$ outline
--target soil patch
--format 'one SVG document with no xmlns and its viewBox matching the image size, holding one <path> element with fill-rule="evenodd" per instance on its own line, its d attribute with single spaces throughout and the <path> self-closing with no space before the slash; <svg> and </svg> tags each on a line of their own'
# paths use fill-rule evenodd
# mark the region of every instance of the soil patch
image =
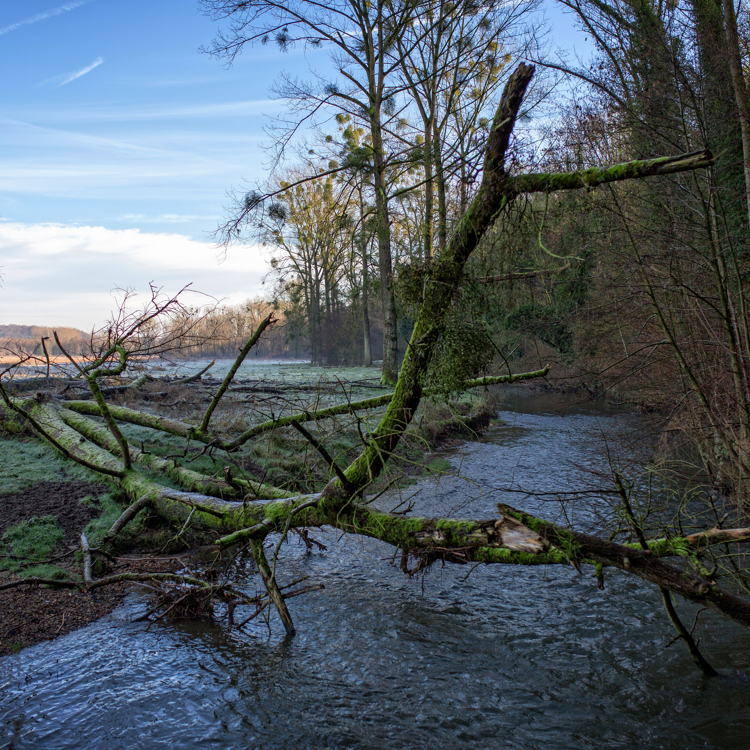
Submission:
<svg viewBox="0 0 750 750">
<path fill-rule="evenodd" d="M 0 656 L 16 652 L 24 647 L 65 634 L 84 626 L 109 613 L 120 603 L 126 592 L 126 586 L 117 585 L 92 594 L 73 590 L 59 590 L 43 587 L 23 587 L 0 592 L 1 605 L 0 612 Z"/>
<path fill-rule="evenodd" d="M 53 639 L 85 626 L 113 611 L 121 602 L 133 585 L 129 583 L 119 583 L 90 592 L 68 589 L 57 589 L 41 586 L 15 588 L 0 592 L 0 657 L 16 652 L 27 646 L 43 641 Z M 119 558 L 115 564 L 107 565 L 101 575 L 129 572 L 171 572 L 182 566 L 178 558 L 157 558 L 149 554 L 133 553 L 132 557 Z M 60 566 L 79 573 L 79 566 L 69 564 Z M 15 580 L 15 576 L 0 579 L 1 580 Z"/>
<path fill-rule="evenodd" d="M 0 656 L 16 652 L 24 647 L 60 636 L 86 625 L 116 609 L 132 584 L 123 583 L 90 592 L 68 589 L 55 589 L 43 586 L 27 586 L 0 591 Z M 99 515 L 101 509 L 79 501 L 86 496 L 98 497 L 110 489 L 105 485 L 83 481 L 56 482 L 42 481 L 17 493 L 0 494 L 0 536 L 11 526 L 35 516 L 55 515 L 66 536 L 52 555 L 59 555 L 71 550 L 71 555 L 55 562 L 56 566 L 75 574 L 81 575 L 81 565 L 76 560 L 72 550 L 79 548 L 81 532 L 91 520 Z M 118 558 L 115 562 L 108 562 L 102 570 L 97 571 L 97 576 L 123 572 L 172 571 L 180 566 L 178 559 L 154 558 L 151 553 L 134 553 L 129 557 Z M 16 575 L 0 572 L 0 583 L 18 579 Z"/>
<path fill-rule="evenodd" d="M 0 494 L 0 536 L 11 526 L 34 516 L 56 516 L 65 534 L 64 545 L 78 545 L 81 532 L 91 520 L 99 514 L 99 509 L 79 502 L 86 496 L 98 497 L 109 490 L 107 486 L 91 482 L 81 481 L 55 482 L 43 481 L 26 488 L 22 492 Z"/>
</svg>

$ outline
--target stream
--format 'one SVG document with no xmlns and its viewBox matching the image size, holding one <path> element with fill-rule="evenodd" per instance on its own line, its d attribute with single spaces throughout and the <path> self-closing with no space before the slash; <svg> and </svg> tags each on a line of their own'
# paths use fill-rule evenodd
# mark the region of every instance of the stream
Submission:
<svg viewBox="0 0 750 750">
<path fill-rule="evenodd" d="M 657 590 L 638 579 L 608 572 L 604 591 L 598 589 L 591 569 L 528 567 L 434 565 L 425 575 L 409 579 L 391 562 L 392 550 L 382 543 L 316 530 L 311 535 L 328 546 L 328 551 L 309 553 L 295 540 L 285 546 L 280 561 L 282 583 L 306 575 L 326 589 L 289 600 L 298 635 L 286 640 L 277 617 L 236 634 L 219 625 L 180 622 L 134 623 L 129 620 L 146 610 L 146 600 L 134 593 L 110 616 L 52 642 L 42 643 L 0 660 L 0 748 L 160 748 L 552 748 L 749 748 L 750 740 L 750 632 L 707 612 L 698 626 L 703 652 L 723 676 L 708 681 L 693 665 L 681 643 L 665 648 L 673 636 Z M 610 463 L 638 464 L 647 450 L 641 417 L 621 408 L 576 403 L 572 397 L 536 395 L 508 388 L 497 421 L 481 439 L 441 453 L 456 474 L 424 479 L 402 491 L 405 499 L 413 494 L 414 514 L 492 518 L 500 501 L 562 522 L 567 514 L 554 495 L 584 488 L 603 488 Z M 578 529 L 591 531 L 605 522 L 607 505 L 592 492 L 590 504 L 567 511 Z M 390 510 L 400 499 L 391 495 L 378 501 Z M 689 624 L 696 609 L 680 605 Z"/>
</svg>

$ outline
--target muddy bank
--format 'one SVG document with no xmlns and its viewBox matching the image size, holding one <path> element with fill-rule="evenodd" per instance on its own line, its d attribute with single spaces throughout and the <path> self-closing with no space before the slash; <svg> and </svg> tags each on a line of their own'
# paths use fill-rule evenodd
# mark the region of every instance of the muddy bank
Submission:
<svg viewBox="0 0 750 750">
<path fill-rule="evenodd" d="M 60 475 L 60 482 L 47 479 L 0 494 L 0 538 L 11 527 L 34 518 L 53 516 L 62 530 L 62 538 L 44 560 L 35 559 L 33 563 L 54 565 L 56 575 L 80 580 L 82 569 L 79 552 L 81 532 L 103 512 L 99 500 L 111 491 L 107 485 L 64 476 L 71 464 L 47 449 L 32 448 L 14 458 L 14 482 L 27 480 L 42 471 L 46 477 Z M 90 593 L 76 590 L 28 587 L 0 590 L 0 655 L 11 653 L 34 643 L 68 633 L 106 614 L 116 607 L 132 584 L 120 584 Z M 495 414 L 495 401 L 486 393 L 475 397 L 424 404 L 396 457 L 397 472 L 403 474 L 405 483 L 412 482 L 424 473 L 433 474 L 442 471 L 433 459 L 427 470 L 421 467 L 428 462 L 425 452 L 474 438 L 488 427 Z M 155 383 L 113 394 L 114 399 L 131 407 L 152 409 L 184 420 L 201 412 L 213 387 L 197 381 L 189 386 Z M 243 456 L 242 467 L 260 475 L 274 469 L 289 491 L 308 489 L 305 482 L 327 482 L 320 466 L 311 471 L 308 466 L 316 457 L 300 462 L 300 450 L 310 448 L 293 432 L 275 437 L 268 464 L 259 464 L 257 454 Z M 161 538 L 135 539 L 138 549 L 126 548 L 116 560 L 101 559 L 95 577 L 113 573 L 175 570 L 182 565 L 178 558 L 164 558 L 164 541 L 175 534 L 162 529 Z M 279 394 L 266 383 L 240 384 L 225 407 L 227 424 L 260 407 L 259 394 L 264 395 L 263 409 L 272 412 L 289 407 L 289 385 Z M 341 447 L 339 455 L 349 460 L 362 448 L 357 434 L 351 426 L 349 435 L 343 431 L 327 437 Z M 147 450 L 173 455 L 182 443 L 169 439 L 160 444 L 131 428 L 133 435 Z M 0 570 L 0 585 L 18 579 L 24 572 L 48 578 L 53 576 L 31 570 L 32 564 L 20 563 L 21 568 Z M 295 382 L 296 395 L 307 404 L 307 391 Z M 386 475 L 371 491 L 375 494 L 393 479 Z M 12 445 L 36 446 L 37 442 L 16 438 Z M 217 471 L 206 459 L 205 471 Z M 315 399 L 320 398 L 319 385 L 315 384 Z M 5 442 L 6 452 L 10 452 L 10 442 Z M 252 403 L 247 403 L 250 386 Z"/>
<path fill-rule="evenodd" d="M 29 645 L 61 635 L 83 626 L 107 613 L 117 605 L 123 596 L 123 591 L 108 590 L 95 597 L 76 591 L 45 588 L 30 589 L 25 588 L 0 591 L 0 655 L 11 653 Z M 61 482 L 43 481 L 15 493 L 0 493 L 0 537 L 11 527 L 35 517 L 54 516 L 64 533 L 62 541 L 56 545 L 49 560 L 56 568 L 73 573 L 75 565 L 74 555 L 81 532 L 99 512 L 94 503 L 80 503 L 83 498 L 97 498 L 108 490 L 106 486 L 86 481 Z M 21 562 L 21 571 L 0 571 L 0 584 L 16 580 L 24 568 L 30 567 Z"/>
<path fill-rule="evenodd" d="M 110 491 L 106 485 L 86 481 L 42 481 L 14 493 L 0 493 L 0 539 L 7 530 L 33 518 L 54 517 L 64 535 L 44 560 L 13 560 L 11 555 L 5 554 L 1 561 L 7 569 L 0 570 L 0 585 L 18 580 L 22 575 L 44 570 L 44 574 L 81 580 L 81 563 L 76 553 L 80 547 L 80 535 L 89 523 L 100 515 L 101 510 L 96 501 Z M 129 584 L 117 584 L 91 593 L 73 589 L 55 589 L 47 586 L 0 589 L 0 656 L 16 652 L 27 646 L 66 634 L 99 619 L 117 607 L 129 589 Z M 133 550 L 120 558 L 99 563 L 99 573 L 112 573 L 174 570 L 180 562 L 174 559 L 156 559 L 154 552 L 140 552 Z"/>
</svg>

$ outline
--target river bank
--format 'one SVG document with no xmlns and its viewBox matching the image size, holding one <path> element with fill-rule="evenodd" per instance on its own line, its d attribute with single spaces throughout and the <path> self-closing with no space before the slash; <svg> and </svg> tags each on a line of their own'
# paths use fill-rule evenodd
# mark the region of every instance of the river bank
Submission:
<svg viewBox="0 0 750 750">
<path fill-rule="evenodd" d="M 94 544 L 118 516 L 122 508 L 105 483 L 94 474 L 61 459 L 55 452 L 32 438 L 7 434 L 0 441 L 0 454 L 7 472 L 0 484 L 0 538 L 18 532 L 26 539 L 24 550 L 13 548 L 7 538 L 3 540 L 4 563 L 0 560 L 0 585 L 10 583 L 25 575 L 81 581 L 80 535 L 85 529 Z M 113 611 L 130 587 L 125 583 L 89 594 L 80 590 L 24 587 L 0 591 L 0 655 L 12 653 L 39 642 L 64 635 Z M 400 450 L 401 464 L 396 484 L 403 488 L 423 474 L 440 474 L 446 463 L 429 455 L 433 450 L 479 436 L 489 425 L 495 413 L 495 401 L 487 395 L 424 405 Z M 279 414 L 309 405 L 311 392 L 318 403 L 333 401 L 330 385 L 341 386 L 342 372 L 329 373 L 315 381 L 303 380 L 310 368 L 291 369 L 286 379 L 270 380 L 267 362 L 251 371 L 257 378 L 238 381 L 239 391 L 217 418 L 236 427 L 248 405 L 248 394 L 252 400 L 250 408 L 261 406 L 264 412 Z M 183 544 L 169 546 L 172 534 L 149 527 L 146 519 L 113 558 L 100 557 L 97 575 L 144 571 L 167 572 L 183 567 L 190 553 Z M 176 419 L 193 420 L 215 385 L 210 380 L 188 386 L 158 380 L 114 394 L 116 404 L 154 411 Z M 292 436 L 277 436 L 263 466 L 249 457 L 244 465 L 267 474 L 267 466 L 276 466 L 275 482 L 300 491 L 311 489 L 308 465 L 295 456 L 302 444 Z M 366 395 L 380 390 L 357 370 L 350 374 L 343 389 L 350 399 L 357 388 Z M 355 429 L 336 436 L 337 454 L 353 455 L 360 447 Z M 25 528 L 24 523 L 47 520 L 53 532 L 60 532 L 51 545 L 32 537 L 40 528 Z M 178 440 L 151 445 L 147 449 L 166 455 L 181 449 Z M 389 474 L 372 487 L 373 496 L 395 479 Z M 136 429 L 129 436 L 144 439 Z"/>
<path fill-rule="evenodd" d="M 298 541 L 284 546 L 283 582 L 306 576 L 326 589 L 294 599 L 293 611 L 299 635 L 287 641 L 276 618 L 229 631 L 222 622 L 135 622 L 149 607 L 143 597 L 129 598 L 116 612 L 83 629 L 0 660 L 0 712 L 10 737 L 12 722 L 19 722 L 19 747 L 85 748 L 104 744 L 113 750 L 242 746 L 374 749 L 448 747 L 559 748 L 641 747 L 650 750 L 744 749 L 750 722 L 746 674 L 750 672 L 750 638 L 747 631 L 708 613 L 697 624 L 703 650 L 724 677 L 706 681 L 679 647 L 666 648 L 673 636 L 656 589 L 630 576 L 609 572 L 601 591 L 591 568 L 435 565 L 427 574 L 408 579 L 391 561 L 392 551 L 383 543 L 320 529 L 313 534 L 328 549 L 309 551 Z M 612 463 L 635 470 L 649 449 L 642 417 L 631 410 L 508 389 L 496 422 L 477 440 L 437 453 L 450 469 L 399 490 L 392 488 L 376 502 L 386 509 L 411 496 L 415 514 L 492 518 L 503 501 L 554 520 L 571 513 L 577 528 L 601 529 L 612 513 L 601 477 Z M 692 622 L 696 607 L 679 605 L 686 622 Z M 564 499 L 580 492 L 576 504 Z"/>
</svg>

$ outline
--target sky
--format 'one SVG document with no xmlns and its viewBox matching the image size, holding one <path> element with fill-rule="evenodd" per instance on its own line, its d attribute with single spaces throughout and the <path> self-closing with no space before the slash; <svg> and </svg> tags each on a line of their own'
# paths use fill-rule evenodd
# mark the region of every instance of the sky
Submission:
<svg viewBox="0 0 750 750">
<path fill-rule="evenodd" d="M 212 243 L 212 233 L 224 217 L 228 191 L 261 181 L 267 173 L 269 139 L 263 128 L 285 106 L 269 93 L 274 80 L 284 70 L 304 76 L 308 68 L 325 64 L 323 51 L 310 58 L 300 49 L 282 54 L 271 45 L 246 50 L 230 68 L 198 50 L 211 41 L 218 27 L 190 0 L 0 0 L 0 67 L 4 71 L 0 101 L 0 323 L 72 326 L 87 330 L 104 325 L 116 309 L 121 289 L 136 290 L 135 304 L 146 301 L 150 282 L 172 294 L 187 286 L 232 305 L 267 291 L 261 282 L 269 270 L 267 249 L 254 246 L 233 247 L 226 255 Z M 569 20 L 550 5 L 548 11 L 557 43 L 567 47 L 577 38 Z"/>
</svg>

